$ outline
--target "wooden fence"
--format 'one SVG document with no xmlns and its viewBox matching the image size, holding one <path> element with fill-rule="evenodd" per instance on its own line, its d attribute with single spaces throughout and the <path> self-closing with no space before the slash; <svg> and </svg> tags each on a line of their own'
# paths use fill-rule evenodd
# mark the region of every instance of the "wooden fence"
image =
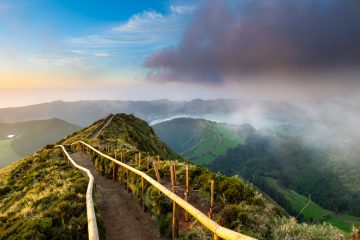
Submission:
<svg viewBox="0 0 360 240">
<path fill-rule="evenodd" d="M 107 155 L 99 151 L 90 145 L 82 141 L 77 141 L 71 145 L 80 144 L 86 147 L 90 150 L 99 155 L 126 169 L 136 174 L 141 177 L 142 184 L 145 180 L 160 191 L 178 205 L 183 208 L 186 212 L 190 214 L 212 232 L 214 233 L 214 239 L 216 240 L 220 238 L 227 240 L 255 240 L 254 238 L 247 236 L 229 229 L 223 227 L 211 219 L 199 210 L 181 198 L 173 192 L 149 176 L 145 173 L 134 168 Z"/>
<path fill-rule="evenodd" d="M 98 229 L 96 220 L 95 209 L 94 211 L 93 195 L 92 197 L 94 182 L 94 178 L 90 171 L 90 170 L 87 169 L 75 163 L 75 162 L 71 157 L 66 150 L 64 146 L 60 145 L 56 146 L 62 148 L 63 152 L 64 152 L 66 157 L 69 161 L 73 165 L 77 168 L 86 173 L 89 178 L 89 181 L 86 194 L 86 207 L 87 213 L 88 231 L 88 235 L 90 240 L 99 240 Z"/>
</svg>

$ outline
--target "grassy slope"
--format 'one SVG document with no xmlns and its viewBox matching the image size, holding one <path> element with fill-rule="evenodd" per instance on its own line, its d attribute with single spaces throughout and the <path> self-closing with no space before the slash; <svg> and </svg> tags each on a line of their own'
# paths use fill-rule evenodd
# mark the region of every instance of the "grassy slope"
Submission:
<svg viewBox="0 0 360 240">
<path fill-rule="evenodd" d="M 10 163 L 32 153 L 47 144 L 51 144 L 52 143 L 79 129 L 80 127 L 55 118 L 56 119 L 42 120 L 30 121 L 11 124 L 0 123 L 0 151 L 1 149 L 0 158 L 0 164 L 5 163 Z M 14 134 L 15 138 L 10 141 L 7 140 L 7 135 Z"/>
<path fill-rule="evenodd" d="M 178 144 L 174 138 L 175 135 L 180 140 L 184 139 L 184 135 L 189 138 L 196 139 L 192 135 L 196 135 L 198 143 L 196 145 L 193 141 L 194 146 L 180 153 L 185 159 L 189 159 L 200 164 L 207 164 L 212 162 L 216 158 L 213 156 L 220 156 L 225 155 L 227 150 L 240 144 L 244 144 L 244 140 L 228 125 L 218 124 L 203 120 L 189 119 L 175 119 L 170 121 L 155 125 L 155 129 L 164 140 L 172 146 Z M 326 221 L 332 223 L 341 229 L 349 231 L 351 228 L 352 222 L 358 223 L 358 221 L 347 221 L 330 211 L 324 209 L 317 204 L 312 202 L 305 210 L 303 213 L 305 220 L 310 221 L 323 221 L 326 217 Z M 285 199 L 289 201 L 293 209 L 298 212 L 304 207 L 308 200 L 302 195 L 292 190 L 281 188 L 281 192 L 285 198 Z M 202 155 L 207 149 L 218 141 L 217 136 L 222 133 L 224 137 L 223 143 L 213 151 L 214 155 L 208 154 Z M 193 159 L 194 156 L 202 156 L 199 158 Z"/>
<path fill-rule="evenodd" d="M 23 130 L 16 139 L 12 142 L 12 146 L 16 152 L 23 156 L 24 156 L 33 152 L 45 145 L 53 143 L 73 132 L 81 128 L 80 127 L 66 122 L 59 119 L 48 119 L 50 120 L 35 121 L 27 122 L 23 123 Z"/>
<path fill-rule="evenodd" d="M 350 232 L 353 225 L 360 225 L 360 217 L 351 216 L 346 214 L 337 214 L 329 210 L 323 208 L 317 204 L 312 201 L 304 210 L 302 213 L 304 219 L 308 221 L 325 222 L 329 223 L 345 231 Z M 280 186 L 275 179 L 267 177 L 267 182 L 273 187 L 281 191 L 294 209 L 299 212 L 302 210 L 305 205 L 309 202 L 308 198 L 290 189 L 285 188 Z"/>
<path fill-rule="evenodd" d="M 87 224 L 85 200 L 88 179 L 75 169 L 68 165 L 66 161 L 61 157 L 61 153 L 59 149 L 42 149 L 36 153 L 1 170 L 0 171 L 0 239 L 87 239 Z"/>
<path fill-rule="evenodd" d="M 9 164 L 21 158 L 12 148 L 11 145 L 11 141 L 13 140 L 0 140 L 0 168 L 4 167 Z"/>
<path fill-rule="evenodd" d="M 158 135 L 183 157 L 199 164 L 207 164 L 217 157 L 225 154 L 228 149 L 244 143 L 244 139 L 233 130 L 235 130 L 233 125 L 211 122 L 206 120 L 185 118 L 179 118 L 154 125 L 154 128 Z"/>
</svg>

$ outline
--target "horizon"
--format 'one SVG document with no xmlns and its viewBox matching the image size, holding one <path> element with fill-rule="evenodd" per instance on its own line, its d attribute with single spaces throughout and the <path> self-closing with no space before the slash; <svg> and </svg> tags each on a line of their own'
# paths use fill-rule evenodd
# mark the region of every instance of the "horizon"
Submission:
<svg viewBox="0 0 360 240">
<path fill-rule="evenodd" d="M 360 31 L 356 24 L 360 18 L 354 9 L 360 8 L 360 2 L 353 0 L 326 2 L 305 0 L 300 3 L 293 1 L 263 1 L 235 2 L 231 0 L 221 1 L 170 0 L 158 1 L 109 1 L 105 3 L 98 1 L 45 1 L 5 0 L 0 3 L 0 32 L 2 36 L 0 52 L 0 107 L 15 107 L 54 101 L 58 99 L 66 101 L 113 99 L 117 100 L 126 99 L 138 100 L 167 99 L 176 100 L 230 98 L 263 99 L 295 101 L 357 97 L 360 72 Z M 261 14 L 265 8 L 267 14 Z"/>
</svg>

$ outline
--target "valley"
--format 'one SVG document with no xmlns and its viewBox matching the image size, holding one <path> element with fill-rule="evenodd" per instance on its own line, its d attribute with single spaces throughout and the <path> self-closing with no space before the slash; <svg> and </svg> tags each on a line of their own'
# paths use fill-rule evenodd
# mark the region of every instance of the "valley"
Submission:
<svg viewBox="0 0 360 240">
<path fill-rule="evenodd" d="M 53 143 L 59 140 L 69 134 L 81 128 L 73 124 L 71 124 L 59 119 L 49 119 L 47 120 L 36 120 L 14 123 L 0 123 L 0 168 L 5 166 L 30 154 L 39 149 L 45 145 Z"/>
<path fill-rule="evenodd" d="M 0 140 L 0 168 L 4 167 L 15 161 L 20 159 L 22 157 L 16 153 L 13 149 L 11 145 L 11 139 L 7 140 Z"/>
<path fill-rule="evenodd" d="M 353 182 L 350 188 L 348 179 L 357 179 L 358 173 L 354 171 L 348 171 L 345 178 L 343 174 L 345 169 L 357 166 L 353 164 L 347 166 L 343 164 L 342 168 L 336 168 L 340 160 L 334 161 L 334 155 L 327 154 L 323 150 L 310 145 L 305 145 L 297 130 L 288 125 L 272 128 L 257 130 L 249 125 L 231 125 L 223 123 L 217 123 L 201 119 L 182 118 L 158 123 L 153 126 L 159 137 L 176 150 L 180 155 L 201 165 L 206 166 L 214 171 L 218 171 L 227 175 L 240 175 L 254 184 L 276 201 L 292 215 L 296 216 L 309 201 L 307 196 L 311 196 L 312 201 L 299 216 L 299 221 L 312 222 L 327 222 L 349 232 L 353 225 L 359 225 L 360 218 L 351 215 L 359 215 L 358 208 L 359 194 L 357 190 L 358 182 Z M 227 129 L 227 137 L 230 141 L 226 144 L 216 145 L 219 140 L 215 137 L 226 131 L 222 130 L 219 134 L 219 129 Z M 194 149 L 199 151 L 194 155 Z M 357 163 L 354 158 L 351 163 Z M 219 154 L 211 154 L 215 151 Z M 188 142 L 192 144 L 182 144 Z M 197 157 L 201 153 L 206 153 Z"/>
</svg>

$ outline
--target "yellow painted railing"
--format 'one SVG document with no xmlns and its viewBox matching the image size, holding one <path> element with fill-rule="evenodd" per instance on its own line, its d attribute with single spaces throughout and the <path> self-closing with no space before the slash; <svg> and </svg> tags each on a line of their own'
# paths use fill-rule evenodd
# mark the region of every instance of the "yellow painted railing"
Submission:
<svg viewBox="0 0 360 240">
<path fill-rule="evenodd" d="M 94 178 L 90 171 L 90 170 L 87 169 L 81 166 L 80 166 L 74 161 L 66 150 L 64 146 L 60 145 L 56 146 L 61 148 L 63 148 L 62 149 L 66 156 L 69 161 L 77 168 L 86 173 L 89 178 L 89 181 L 86 194 L 86 206 L 87 214 L 88 230 L 88 234 L 89 240 L 99 240 L 98 230 L 97 225 L 95 212 L 94 208 L 93 195 L 92 197 L 94 182 Z"/>
<path fill-rule="evenodd" d="M 79 141 L 72 144 L 72 145 L 77 144 L 81 144 L 99 155 L 103 157 L 140 176 L 160 191 L 169 198 L 174 201 L 185 210 L 195 218 L 214 234 L 214 239 L 218 239 L 218 237 L 228 240 L 255 240 L 254 238 L 247 236 L 229 229 L 223 227 L 218 224 L 192 205 L 181 198 L 164 186 L 149 176 L 145 173 L 134 168 L 107 155 L 101 152 L 94 148 L 90 145 L 82 141 Z"/>
</svg>

